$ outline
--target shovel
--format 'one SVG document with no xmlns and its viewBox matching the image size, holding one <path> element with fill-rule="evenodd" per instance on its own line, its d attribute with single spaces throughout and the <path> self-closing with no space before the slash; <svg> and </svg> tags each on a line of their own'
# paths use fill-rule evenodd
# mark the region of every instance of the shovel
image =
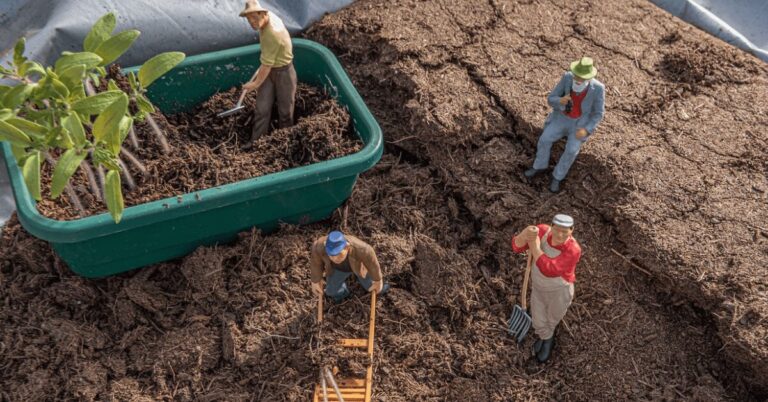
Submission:
<svg viewBox="0 0 768 402">
<path fill-rule="evenodd" d="M 229 116 L 238 112 L 245 108 L 242 103 L 247 92 L 248 91 L 244 89 L 235 107 L 233 108 L 217 114 L 217 117 L 224 117 Z M 248 82 L 253 81 L 258 73 L 258 68 L 257 70 Z"/>
<path fill-rule="evenodd" d="M 532 262 L 532 253 L 529 251 L 528 253 L 526 271 L 525 271 L 521 297 L 521 306 L 515 305 L 512 313 L 510 319 L 508 332 L 512 336 L 516 338 L 518 343 L 521 343 L 527 334 L 532 324 L 532 319 L 527 310 L 526 297 Z"/>
</svg>

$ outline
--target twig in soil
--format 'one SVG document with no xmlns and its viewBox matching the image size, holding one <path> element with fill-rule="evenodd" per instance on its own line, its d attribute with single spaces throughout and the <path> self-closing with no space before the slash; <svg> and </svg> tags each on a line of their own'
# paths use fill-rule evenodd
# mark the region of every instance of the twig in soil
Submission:
<svg viewBox="0 0 768 402">
<path fill-rule="evenodd" d="M 297 337 L 291 337 L 280 335 L 275 335 L 256 327 L 255 329 L 267 335 L 268 338 L 273 338 L 271 337 L 287 339 L 292 340 L 298 340 L 301 338 Z"/>
<path fill-rule="evenodd" d="M 611 247 L 611 251 L 615 254 L 620 257 L 628 263 L 633 267 L 644 273 L 649 276 L 653 276 L 650 272 L 639 266 L 633 262 L 628 258 L 621 254 L 617 251 Z"/>
<path fill-rule="evenodd" d="M 168 154 L 172 151 L 167 141 L 167 139 L 164 133 L 160 128 L 150 113 L 146 115 L 146 120 L 149 124 L 156 136 L 161 146 L 163 154 Z"/>
<path fill-rule="evenodd" d="M 144 164 L 139 161 L 137 157 L 130 152 L 124 148 L 121 148 L 121 154 L 144 176 L 148 176 L 148 172 Z"/>
<path fill-rule="evenodd" d="M 70 183 L 67 183 L 65 187 L 65 191 L 70 199 L 70 200 L 78 212 L 78 216 L 81 217 L 85 215 L 85 210 L 82 203 L 80 199 L 72 187 Z M 55 166 L 55 161 L 49 153 L 45 152 L 44 156 L 45 156 L 46 161 L 50 164 L 52 168 Z"/>
<path fill-rule="evenodd" d="M 97 181 L 93 169 L 88 161 L 84 160 L 80 164 L 81 169 L 85 172 L 91 191 L 97 200 L 97 201 L 101 202 L 103 198 L 102 197 L 98 182 Z"/>
<path fill-rule="evenodd" d="M 326 379 L 324 375 L 323 374 L 323 368 L 321 368 L 320 371 L 320 381 L 323 394 L 323 402 L 328 402 L 328 395 Z"/>
<path fill-rule="evenodd" d="M 118 159 L 118 163 L 121 168 L 121 173 L 123 174 L 123 178 L 125 179 L 126 184 L 130 190 L 134 190 L 136 188 L 136 184 L 130 172 L 130 171 L 122 160 Z"/>
</svg>

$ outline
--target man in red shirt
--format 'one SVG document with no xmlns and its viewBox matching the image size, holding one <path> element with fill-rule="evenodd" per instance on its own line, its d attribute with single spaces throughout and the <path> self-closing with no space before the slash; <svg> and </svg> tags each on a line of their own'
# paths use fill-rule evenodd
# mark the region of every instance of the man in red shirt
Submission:
<svg viewBox="0 0 768 402">
<path fill-rule="evenodd" d="M 554 193 L 560 192 L 560 183 L 566 176 L 580 150 L 580 146 L 591 136 L 602 119 L 604 114 L 604 85 L 594 78 L 598 73 L 593 64 L 593 60 L 588 57 L 583 57 L 579 60 L 571 63 L 570 70 L 564 74 L 559 82 L 546 99 L 553 110 L 546 119 L 543 132 L 538 141 L 536 157 L 532 167 L 524 172 L 525 177 L 530 179 L 546 170 L 549 165 L 550 153 L 553 143 L 567 136 L 567 140 L 564 152 L 553 171 L 549 190 Z"/>
<path fill-rule="evenodd" d="M 577 241 L 572 237 L 574 221 L 572 217 L 562 214 L 554 216 L 552 226 L 542 224 L 528 227 L 512 238 L 512 250 L 518 254 L 527 251 L 532 254 L 532 266 L 531 270 L 532 288 L 530 306 L 533 327 L 538 338 L 534 345 L 534 352 L 539 362 L 546 362 L 550 357 L 554 343 L 554 330 L 565 315 L 574 295 L 575 269 L 581 255 L 581 249 Z"/>
</svg>

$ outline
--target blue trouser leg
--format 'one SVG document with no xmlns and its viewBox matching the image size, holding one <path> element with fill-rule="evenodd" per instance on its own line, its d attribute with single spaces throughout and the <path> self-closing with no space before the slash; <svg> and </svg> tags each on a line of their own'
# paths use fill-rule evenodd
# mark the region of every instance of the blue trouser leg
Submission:
<svg viewBox="0 0 768 402">
<path fill-rule="evenodd" d="M 567 175 L 579 152 L 580 147 L 583 142 L 575 137 L 575 126 L 568 135 L 568 139 L 563 153 L 553 171 L 553 177 L 558 180 L 563 180 Z"/>
<path fill-rule="evenodd" d="M 338 297 L 344 295 L 348 290 L 345 281 L 349 276 L 353 274 L 352 272 L 344 272 L 336 270 L 333 270 L 328 278 L 326 278 L 326 283 L 325 294 L 330 297 Z M 369 277 L 361 277 L 357 276 L 357 279 L 361 286 L 367 291 L 372 285 L 372 279 Z"/>
<path fill-rule="evenodd" d="M 560 116 L 560 113 L 555 113 L 550 120 L 546 123 L 543 131 L 538 141 L 537 148 L 536 157 L 533 164 L 533 168 L 541 170 L 546 169 L 549 165 L 550 154 L 553 143 L 567 135 L 569 130 L 570 123 L 568 118 L 564 116 Z"/>
</svg>

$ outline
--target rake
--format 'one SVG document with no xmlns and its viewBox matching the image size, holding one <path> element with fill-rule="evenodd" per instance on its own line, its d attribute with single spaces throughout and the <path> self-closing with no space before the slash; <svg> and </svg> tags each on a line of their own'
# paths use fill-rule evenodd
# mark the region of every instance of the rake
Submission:
<svg viewBox="0 0 768 402">
<path fill-rule="evenodd" d="M 530 329 L 533 320 L 527 311 L 527 304 L 526 300 L 527 296 L 527 291 L 531 268 L 532 262 L 532 254 L 529 250 L 527 258 L 527 264 L 524 276 L 521 298 L 520 301 L 521 305 L 515 305 L 510 318 L 508 333 L 512 336 L 516 338 L 518 343 L 522 342 Z"/>
<path fill-rule="evenodd" d="M 247 90 L 243 89 L 242 93 L 235 107 L 231 109 L 218 113 L 216 117 L 225 117 L 236 113 L 244 109 L 243 101 L 246 94 Z M 253 81 L 258 73 L 258 68 L 257 70 L 248 82 Z"/>
</svg>

